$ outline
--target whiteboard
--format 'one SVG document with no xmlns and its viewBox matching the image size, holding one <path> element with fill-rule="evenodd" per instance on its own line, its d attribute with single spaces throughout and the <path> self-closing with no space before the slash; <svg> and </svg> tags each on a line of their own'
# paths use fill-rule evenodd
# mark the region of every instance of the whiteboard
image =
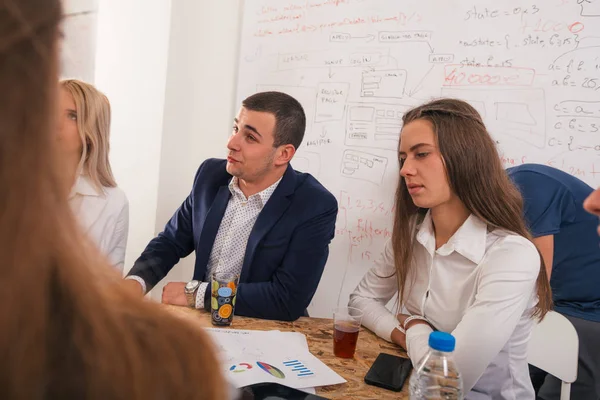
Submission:
<svg viewBox="0 0 600 400">
<path fill-rule="evenodd" d="M 289 93 L 302 103 L 308 118 L 305 139 L 292 162 L 293 168 L 311 173 L 335 195 L 339 203 L 336 233 L 322 280 L 309 310 L 312 316 L 330 317 L 332 308 L 347 303 L 349 295 L 380 253 L 392 230 L 393 198 L 398 179 L 397 147 L 402 115 L 407 109 L 436 97 L 454 97 L 466 100 L 480 112 L 499 147 L 503 163 L 507 167 L 527 162 L 548 164 L 575 175 L 593 186 L 598 186 L 600 172 L 600 0 L 489 1 L 311 0 L 245 0 L 238 78 L 238 101 L 257 91 L 277 90 Z"/>
</svg>

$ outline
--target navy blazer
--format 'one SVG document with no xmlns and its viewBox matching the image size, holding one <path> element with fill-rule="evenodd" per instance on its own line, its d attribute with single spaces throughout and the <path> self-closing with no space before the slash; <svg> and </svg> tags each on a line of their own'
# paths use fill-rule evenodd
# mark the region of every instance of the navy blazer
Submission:
<svg viewBox="0 0 600 400">
<path fill-rule="evenodd" d="M 336 217 L 338 209 L 335 197 L 309 174 L 298 172 L 288 165 L 280 183 L 260 213 L 248 239 L 235 306 L 235 314 L 260 318 L 291 321 L 303 315 L 316 290 L 326 263 L 329 251 L 328 246 L 334 235 Z M 232 177 L 226 170 L 226 160 L 209 159 L 202 164 L 196 174 L 192 191 L 159 235 L 151 241 L 128 274 L 141 277 L 146 283 L 149 290 L 164 277 L 180 259 L 195 251 L 196 259 L 193 279 L 208 282 L 210 278 L 207 271 L 208 260 L 231 194 L 228 185 Z M 205 309 L 210 310 L 210 284 L 205 293 Z"/>
</svg>

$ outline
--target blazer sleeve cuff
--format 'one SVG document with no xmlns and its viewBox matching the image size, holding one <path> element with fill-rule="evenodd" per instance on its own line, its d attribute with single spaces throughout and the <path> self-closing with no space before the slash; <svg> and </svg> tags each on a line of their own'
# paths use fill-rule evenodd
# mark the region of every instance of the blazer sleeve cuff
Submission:
<svg viewBox="0 0 600 400">
<path fill-rule="evenodd" d="M 210 291 L 211 285 L 207 283 L 205 283 L 204 292 L 203 290 L 204 296 L 203 303 L 205 311 L 211 312 L 211 293 Z M 200 287 L 198 291 L 199 295 L 202 290 L 204 288 Z"/>
<path fill-rule="evenodd" d="M 141 277 L 134 275 L 130 275 L 124 278 L 127 280 L 134 280 L 139 283 L 142 287 L 142 288 L 144 295 L 147 293 L 147 287 L 146 283 Z"/>
</svg>

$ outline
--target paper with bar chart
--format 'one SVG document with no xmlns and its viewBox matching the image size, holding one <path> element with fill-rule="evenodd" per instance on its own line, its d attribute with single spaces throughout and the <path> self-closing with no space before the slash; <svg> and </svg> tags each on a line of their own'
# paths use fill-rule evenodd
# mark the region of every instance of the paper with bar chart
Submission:
<svg viewBox="0 0 600 400">
<path fill-rule="evenodd" d="M 239 388 L 251 384 L 266 382 L 274 382 L 298 389 L 303 389 L 321 386 L 338 384 L 346 382 L 343 378 L 310 353 L 306 344 L 306 339 L 303 334 L 294 332 L 241 330 L 223 329 L 207 329 L 219 350 L 222 365 L 227 378 L 231 384 Z"/>
</svg>

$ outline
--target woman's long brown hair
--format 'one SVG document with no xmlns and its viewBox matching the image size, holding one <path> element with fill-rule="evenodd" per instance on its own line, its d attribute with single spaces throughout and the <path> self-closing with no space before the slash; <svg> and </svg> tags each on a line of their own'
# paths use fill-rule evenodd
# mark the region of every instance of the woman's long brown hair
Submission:
<svg viewBox="0 0 600 400">
<path fill-rule="evenodd" d="M 215 354 L 206 333 L 155 305 L 129 294 L 103 257 L 82 236 L 68 206 L 67 199 L 71 183 L 62 178 L 55 147 L 58 88 L 57 75 L 59 26 L 62 13 L 59 0 L 0 0 L 0 188 L 0 360 L 0 399 L 226 399 L 225 386 Z"/>
<path fill-rule="evenodd" d="M 519 191 L 511 182 L 502 165 L 494 142 L 487 130 L 478 112 L 466 102 L 454 99 L 439 99 L 408 111 L 403 117 L 403 125 L 419 119 L 429 121 L 432 125 L 446 169 L 447 176 L 451 189 L 464 204 L 468 211 L 478 217 L 488 225 L 488 229 L 504 229 L 531 240 L 531 236 L 523 219 L 523 202 Z M 395 200 L 395 217 L 392 238 L 392 243 L 399 289 L 399 300 L 402 305 L 405 297 L 406 280 L 412 265 L 415 231 L 419 215 L 424 215 L 428 210 L 416 208 L 408 192 L 405 180 L 400 177 Z M 538 303 L 533 314 L 541 319 L 552 306 L 551 291 L 542 258 L 537 282 Z"/>
</svg>

